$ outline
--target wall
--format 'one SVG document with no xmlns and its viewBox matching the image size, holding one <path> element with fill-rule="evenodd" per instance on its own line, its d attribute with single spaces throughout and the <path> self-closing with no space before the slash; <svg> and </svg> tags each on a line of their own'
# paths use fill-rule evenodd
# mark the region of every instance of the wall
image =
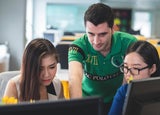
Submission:
<svg viewBox="0 0 160 115">
<path fill-rule="evenodd" d="M 115 1 L 109 0 L 75 0 L 56 0 L 34 0 L 34 5 L 33 13 L 34 11 L 33 24 L 33 38 L 39 37 L 43 37 L 43 32 L 44 32 L 46 28 L 46 24 L 45 13 L 46 7 L 45 7 L 47 2 L 56 3 L 62 3 L 71 4 L 69 3 L 76 4 L 90 4 L 98 2 L 102 2 L 107 4 L 114 8 L 132 8 L 134 13 L 134 11 L 147 11 L 151 12 L 152 16 L 151 28 L 151 35 L 153 36 L 160 37 L 160 28 L 159 30 L 160 25 L 159 21 L 160 15 L 159 9 L 160 9 L 158 1 L 154 0 L 154 2 L 150 1 L 143 3 L 143 1 L 139 0 L 139 1 L 135 3 L 134 1 L 129 0 L 123 0 L 122 2 L 118 0 L 113 0 Z"/>
<path fill-rule="evenodd" d="M 152 28 L 152 32 L 153 34 L 154 32 L 153 37 L 159 38 L 160 40 L 160 10 L 155 10 L 153 14 L 152 13 L 153 17 L 152 23 L 153 21 Z"/>
<path fill-rule="evenodd" d="M 10 61 L 10 66 L 9 70 L 16 70 L 20 68 L 20 65 L 23 51 L 25 42 L 25 18 L 26 4 L 26 0 L 0 0 L 0 43 L 4 43 L 6 41 L 8 42 L 9 52 L 11 54 Z"/>
<path fill-rule="evenodd" d="M 46 14 L 45 16 L 46 5 L 48 2 L 53 3 L 62 3 L 71 4 L 69 3 L 76 4 L 90 4 L 98 2 L 100 2 L 100 0 L 34 0 L 33 7 L 34 5 L 33 12 L 34 12 L 33 15 L 34 16 L 33 19 L 33 38 L 40 37 L 44 36 L 43 35 L 43 33 L 46 29 Z"/>
<path fill-rule="evenodd" d="M 151 12 L 152 16 L 151 23 L 151 38 L 160 38 L 160 20 L 159 22 L 160 16 L 160 1 L 158 0 L 146 0 L 144 3 L 144 0 L 134 0 L 136 1 L 132 0 L 102 0 L 100 1 L 109 5 L 114 8 L 132 8 L 134 13 L 134 11 L 144 11 Z"/>
</svg>

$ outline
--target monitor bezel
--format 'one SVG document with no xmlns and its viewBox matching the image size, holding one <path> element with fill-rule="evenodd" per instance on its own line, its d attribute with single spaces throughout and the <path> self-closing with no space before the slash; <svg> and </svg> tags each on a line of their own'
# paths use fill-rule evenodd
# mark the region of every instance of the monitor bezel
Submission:
<svg viewBox="0 0 160 115">
<path fill-rule="evenodd" d="M 77 98 L 73 99 L 63 99 L 51 101 L 38 101 L 34 103 L 26 102 L 24 102 L 16 104 L 4 105 L 0 105 L 0 114 L 8 115 L 12 113 L 17 115 L 24 114 L 28 115 L 29 114 L 48 114 L 52 112 L 56 115 L 64 115 L 64 113 L 71 115 L 79 114 L 80 113 L 85 114 L 82 112 L 87 111 L 90 113 L 93 111 L 98 113 L 95 115 L 101 115 L 103 114 L 103 110 L 102 106 L 103 101 L 101 97 L 94 96 L 94 97 Z M 96 110 L 90 110 L 91 108 L 95 108 Z M 95 114 L 93 112 L 91 113 Z"/>
<path fill-rule="evenodd" d="M 154 112 L 156 115 L 156 112 L 159 112 L 160 114 L 160 109 L 157 107 L 160 107 L 160 77 L 151 77 L 153 78 L 148 78 L 144 79 L 136 80 L 131 81 L 128 85 L 128 87 L 125 100 L 124 103 L 122 115 L 148 115 Z M 148 109 L 148 108 L 152 107 L 152 109 Z"/>
</svg>

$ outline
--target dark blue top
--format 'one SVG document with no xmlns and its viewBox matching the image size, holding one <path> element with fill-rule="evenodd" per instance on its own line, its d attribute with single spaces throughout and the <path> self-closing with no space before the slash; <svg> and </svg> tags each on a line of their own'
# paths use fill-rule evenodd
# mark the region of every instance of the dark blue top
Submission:
<svg viewBox="0 0 160 115">
<path fill-rule="evenodd" d="M 122 115 L 122 113 L 124 102 L 126 95 L 128 84 L 124 84 L 126 85 L 122 85 L 117 91 L 114 97 L 114 99 L 112 105 L 110 109 L 110 111 L 108 115 Z"/>
</svg>

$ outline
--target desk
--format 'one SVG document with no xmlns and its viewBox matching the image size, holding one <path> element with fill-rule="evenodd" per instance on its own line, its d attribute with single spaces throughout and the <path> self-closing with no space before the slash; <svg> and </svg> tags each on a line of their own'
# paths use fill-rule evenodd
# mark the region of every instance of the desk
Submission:
<svg viewBox="0 0 160 115">
<path fill-rule="evenodd" d="M 64 35 L 61 40 L 64 41 L 72 41 L 78 38 L 79 38 L 85 34 L 86 33 L 74 33 L 74 37 L 73 35 Z"/>
</svg>

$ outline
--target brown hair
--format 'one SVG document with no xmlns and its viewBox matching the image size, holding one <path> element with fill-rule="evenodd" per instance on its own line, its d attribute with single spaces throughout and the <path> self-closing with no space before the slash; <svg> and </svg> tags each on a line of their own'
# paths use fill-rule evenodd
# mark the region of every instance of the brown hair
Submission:
<svg viewBox="0 0 160 115">
<path fill-rule="evenodd" d="M 54 46 L 49 40 L 41 38 L 36 38 L 38 39 L 33 39 L 27 46 L 24 51 L 22 60 L 21 73 L 20 91 L 20 100 L 23 101 L 28 101 L 32 99 L 37 100 L 41 99 L 40 98 L 40 87 L 39 89 L 40 83 L 39 84 L 40 69 L 41 61 L 44 56 L 50 55 L 54 55 L 58 63 L 58 56 L 56 50 Z"/>
</svg>

